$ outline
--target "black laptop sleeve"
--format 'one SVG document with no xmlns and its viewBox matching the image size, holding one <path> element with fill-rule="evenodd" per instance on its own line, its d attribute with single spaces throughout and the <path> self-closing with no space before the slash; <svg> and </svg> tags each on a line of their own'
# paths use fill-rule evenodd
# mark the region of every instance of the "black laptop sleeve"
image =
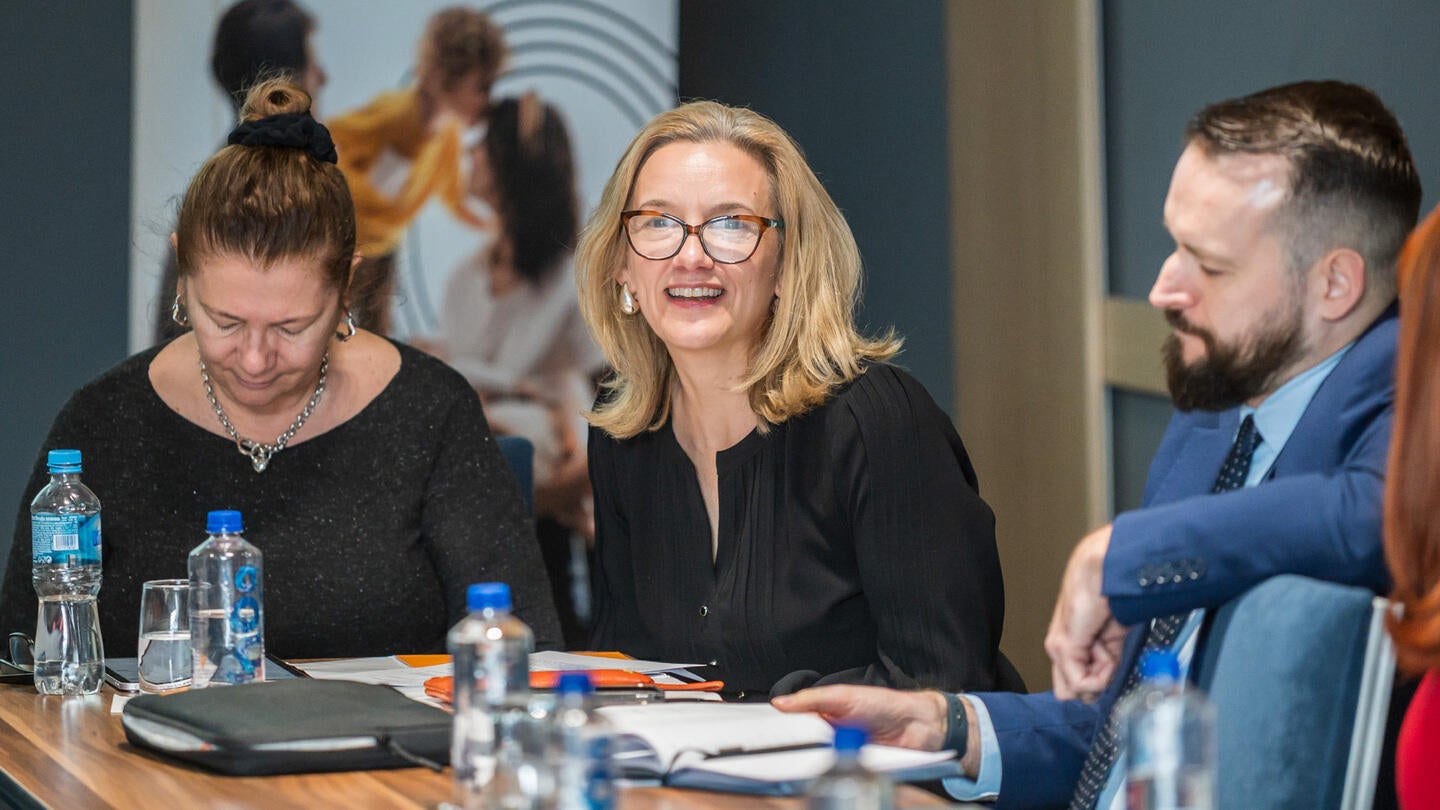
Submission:
<svg viewBox="0 0 1440 810">
<path fill-rule="evenodd" d="M 122 724 L 129 743 L 230 775 L 258 775 L 393 768 L 421 765 L 438 770 L 449 762 L 451 716 L 443 710 L 411 700 L 388 686 L 330 680 L 294 679 L 163 695 L 145 695 L 131 699 L 123 709 Z"/>
</svg>

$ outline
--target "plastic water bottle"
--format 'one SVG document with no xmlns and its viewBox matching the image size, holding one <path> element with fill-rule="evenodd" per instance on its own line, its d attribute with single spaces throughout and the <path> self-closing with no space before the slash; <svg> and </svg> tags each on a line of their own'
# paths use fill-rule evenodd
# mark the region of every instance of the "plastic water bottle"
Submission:
<svg viewBox="0 0 1440 810">
<path fill-rule="evenodd" d="M 50 450 L 47 458 L 50 481 L 31 502 L 32 556 L 32 579 L 39 601 L 34 651 L 36 689 L 42 694 L 74 696 L 98 693 L 105 667 L 97 600 L 102 579 L 101 504 L 93 492 L 80 481 L 81 453 L 77 450 Z"/>
<path fill-rule="evenodd" d="M 1178 661 L 1173 653 L 1166 651 L 1150 651 L 1141 660 L 1142 685 L 1118 708 L 1124 732 L 1126 771 L 1125 791 L 1129 810 L 1213 810 L 1216 752 L 1214 712 L 1202 692 L 1194 686 L 1185 686 L 1180 679 Z"/>
<path fill-rule="evenodd" d="M 558 684 L 558 699 L 552 721 L 552 736 L 549 748 L 550 771 L 554 774 L 555 784 L 554 797 L 549 806 L 557 810 L 610 810 L 614 805 L 612 778 L 609 754 L 610 730 L 603 720 L 589 710 L 588 702 L 594 690 L 589 675 L 584 672 L 566 672 L 561 675 Z"/>
<path fill-rule="evenodd" d="M 863 728 L 840 726 L 835 729 L 834 746 L 835 762 L 831 769 L 814 781 L 807 792 L 807 810 L 892 810 L 894 789 L 892 781 L 886 775 L 867 770 L 858 760 L 867 736 Z"/>
<path fill-rule="evenodd" d="M 531 720 L 528 658 L 533 649 L 533 632 L 511 613 L 511 597 L 508 585 L 501 583 L 472 584 L 467 592 L 468 615 L 448 633 L 448 647 L 454 661 L 454 721 L 452 735 L 452 765 L 455 777 L 455 799 L 466 810 L 536 808 L 543 797 L 543 787 L 531 782 L 541 776 L 532 752 L 525 751 L 524 739 Z"/>
<path fill-rule="evenodd" d="M 261 551 L 244 539 L 242 513 L 232 510 L 209 511 L 207 518 L 207 539 L 190 552 L 188 559 L 192 670 L 192 689 L 265 680 L 263 589 L 263 561 Z"/>
</svg>

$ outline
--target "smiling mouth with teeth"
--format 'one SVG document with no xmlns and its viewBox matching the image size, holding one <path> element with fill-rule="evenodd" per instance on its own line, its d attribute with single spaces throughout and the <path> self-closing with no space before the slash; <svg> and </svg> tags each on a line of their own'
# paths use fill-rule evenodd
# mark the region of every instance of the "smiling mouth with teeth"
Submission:
<svg viewBox="0 0 1440 810">
<path fill-rule="evenodd" d="M 670 298 L 687 299 L 696 299 L 713 298 L 718 297 L 722 294 L 723 290 L 717 288 L 697 287 L 684 287 L 680 288 L 667 288 L 666 293 Z"/>
</svg>

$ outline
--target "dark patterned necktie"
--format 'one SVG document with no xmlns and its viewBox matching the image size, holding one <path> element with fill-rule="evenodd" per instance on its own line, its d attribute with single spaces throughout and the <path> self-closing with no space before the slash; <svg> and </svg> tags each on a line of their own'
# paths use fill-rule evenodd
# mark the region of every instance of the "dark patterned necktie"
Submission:
<svg viewBox="0 0 1440 810">
<path fill-rule="evenodd" d="M 1122 686 L 1087 756 L 1069 810 L 1094 810 L 1118 756 L 1121 737 L 1120 718 L 1116 708 L 1139 684 L 1139 661 L 1147 651 L 1168 649 L 1172 645 L 1189 614 L 1185 613 L 1155 618 L 1148 630 L 1141 655 L 1137 656 L 1125 674 Z M 1212 493 L 1219 493 L 1243 487 L 1248 476 L 1252 456 L 1261 439 L 1255 428 L 1252 416 L 1247 415 L 1240 426 L 1233 444 L 1212 488 Z"/>
</svg>

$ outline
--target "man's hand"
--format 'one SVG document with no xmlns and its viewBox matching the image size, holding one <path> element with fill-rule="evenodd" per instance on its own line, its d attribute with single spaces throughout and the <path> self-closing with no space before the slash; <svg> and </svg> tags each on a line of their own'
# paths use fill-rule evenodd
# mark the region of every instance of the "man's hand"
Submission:
<svg viewBox="0 0 1440 810">
<path fill-rule="evenodd" d="M 947 701 L 938 691 L 908 691 L 869 686 L 829 685 L 804 690 L 772 699 L 772 705 L 785 712 L 815 712 L 833 724 L 857 725 L 866 729 L 872 743 L 930 751 L 940 750 L 947 730 Z M 962 770 L 972 779 L 978 771 L 981 746 L 978 727 L 971 708 L 966 704 L 967 717 L 970 721 L 967 751 L 961 762 Z"/>
<path fill-rule="evenodd" d="M 946 732 L 946 701 L 940 693 L 933 691 L 906 691 L 870 686 L 830 685 L 808 689 L 773 699 L 772 705 L 784 712 L 815 712 L 833 724 L 857 725 L 867 729 L 871 743 L 931 751 L 939 750 Z"/>
<path fill-rule="evenodd" d="M 1103 566 L 1112 530 L 1111 524 L 1106 524 L 1083 538 L 1072 553 L 1063 575 L 1060 592 L 1044 645 L 1052 661 L 1052 676 L 1054 692 L 1059 699 L 1078 699 L 1093 702 L 1107 686 L 1119 663 L 1126 631 L 1114 618 L 1110 611 L 1107 598 L 1102 594 Z"/>
</svg>

